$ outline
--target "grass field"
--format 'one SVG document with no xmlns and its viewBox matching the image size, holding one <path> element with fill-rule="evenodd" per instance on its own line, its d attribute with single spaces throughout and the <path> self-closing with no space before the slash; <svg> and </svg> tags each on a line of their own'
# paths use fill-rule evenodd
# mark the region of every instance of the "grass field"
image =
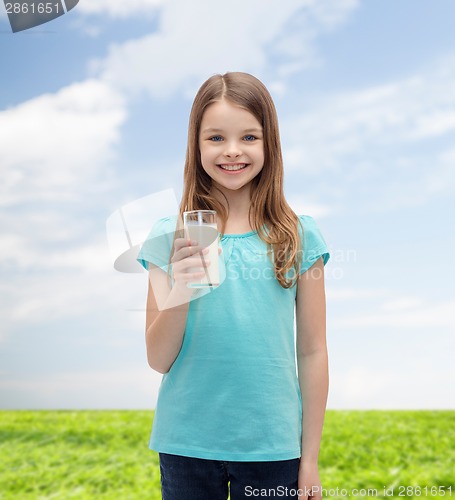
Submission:
<svg viewBox="0 0 455 500">
<path fill-rule="evenodd" d="M 158 453 L 147 449 L 153 415 L 152 411 L 0 411 L 0 499 L 72 499 L 161 500 Z M 385 498 L 384 487 L 388 488 L 387 498 L 455 498 L 455 411 L 340 411 L 328 410 L 326 416 L 319 463 L 322 486 L 328 490 L 325 498 Z M 375 489 L 376 493 L 356 492 L 360 488 Z"/>
</svg>

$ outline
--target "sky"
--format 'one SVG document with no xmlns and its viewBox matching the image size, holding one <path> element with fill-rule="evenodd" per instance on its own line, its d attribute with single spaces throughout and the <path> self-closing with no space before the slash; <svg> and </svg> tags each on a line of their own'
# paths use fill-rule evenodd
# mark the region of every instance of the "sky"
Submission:
<svg viewBox="0 0 455 500">
<path fill-rule="evenodd" d="M 126 249 L 113 233 L 123 211 L 135 245 L 139 244 L 156 218 L 177 206 L 181 196 L 189 110 L 198 87 L 212 74 L 238 70 L 252 73 L 268 86 L 278 111 L 285 166 L 285 197 L 295 212 L 313 216 L 332 254 L 326 268 L 327 330 L 330 370 L 329 409 L 455 409 L 455 366 L 453 362 L 455 319 L 454 265 L 449 261 L 455 246 L 452 216 L 455 212 L 455 4 L 450 0 L 432 3 L 422 0 L 289 0 L 282 2 L 260 0 L 222 2 L 171 0 L 89 0 L 51 22 L 13 34 L 3 4 L 0 13 L 0 409 L 154 409 L 162 376 L 147 365 L 145 345 L 145 309 L 147 274 L 116 271 L 113 260 Z"/>
</svg>

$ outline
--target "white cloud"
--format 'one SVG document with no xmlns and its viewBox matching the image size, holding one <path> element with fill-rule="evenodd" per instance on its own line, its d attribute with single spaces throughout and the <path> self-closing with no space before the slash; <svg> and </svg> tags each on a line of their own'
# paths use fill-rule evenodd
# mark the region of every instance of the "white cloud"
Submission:
<svg viewBox="0 0 455 500">
<path fill-rule="evenodd" d="M 107 59 L 92 62 L 92 69 L 95 74 L 101 74 L 103 79 L 131 94 L 144 91 L 158 99 L 168 96 L 177 91 L 194 93 L 198 84 L 213 73 L 228 71 L 247 71 L 259 76 L 267 73 L 270 54 L 283 60 L 281 64 L 292 71 L 308 66 L 314 58 L 313 51 L 314 37 L 327 27 L 342 22 L 359 2 L 351 0 L 327 0 L 323 3 L 312 0 L 290 0 L 280 4 L 262 0 L 221 2 L 214 5 L 208 0 L 201 0 L 195 3 L 174 1 L 165 2 L 161 11 L 160 26 L 158 32 L 142 38 L 111 46 Z M 289 52 L 288 36 L 293 36 L 293 51 Z M 275 80 L 275 87 L 281 89 L 280 82 Z M 234 31 L 236 36 L 225 36 Z"/>
<path fill-rule="evenodd" d="M 119 128 L 126 118 L 126 109 L 122 97 L 105 83 L 93 79 L 67 86 L 55 94 L 44 94 L 0 113 L 0 136 L 2 140 L 0 147 L 0 204 L 6 206 L 19 203 L 23 201 L 32 202 L 39 200 L 65 200 L 76 195 L 78 188 L 99 179 L 100 174 L 106 175 L 106 162 L 113 157 L 112 152 L 113 148 L 120 138 Z"/>
<path fill-rule="evenodd" d="M 87 15 L 99 14 L 104 15 L 108 15 L 115 18 L 126 18 L 155 12 L 157 8 L 161 6 L 164 2 L 164 0 L 92 0 L 88 1 L 83 1 L 79 2 L 76 8 L 78 12 Z"/>
<path fill-rule="evenodd" d="M 2 240 L 0 259 L 4 279 L 0 290 L 2 297 L 0 309 L 2 324 L 1 334 L 4 339 L 13 328 L 24 322 L 39 322 L 96 309 L 98 303 L 108 305 L 112 299 L 103 290 L 109 280 L 110 261 L 103 230 L 102 239 L 93 236 L 93 221 L 83 216 L 83 209 L 88 210 L 83 194 L 95 194 L 95 201 L 100 191 L 109 187 L 110 178 L 109 161 L 113 159 L 113 151 L 120 138 L 119 130 L 126 117 L 125 103 L 120 94 L 104 83 L 96 80 L 88 80 L 67 86 L 55 94 L 45 94 L 0 112 L 0 193 Z"/>
<path fill-rule="evenodd" d="M 327 296 L 330 300 L 345 301 L 352 301 L 356 301 L 360 299 L 379 298 L 389 297 L 391 293 L 390 289 L 384 288 L 371 289 L 365 288 L 354 288 L 350 287 L 338 288 L 331 287 L 327 289 Z"/>
<path fill-rule="evenodd" d="M 146 273 L 136 274 L 120 274 L 114 270 L 106 246 L 91 246 L 94 252 L 90 252 L 88 247 L 78 247 L 72 252 L 64 252 L 61 256 L 36 253 L 38 260 L 33 253 L 26 262 L 29 268 L 28 273 L 17 273 L 5 280 L 0 287 L 2 302 L 0 306 L 0 313 L 2 317 L 2 332 L 5 336 L 8 330 L 5 326 L 5 322 L 27 325 L 44 323 L 50 319 L 74 318 L 81 315 L 99 311 L 125 311 L 129 309 L 145 309 L 147 277 Z M 74 256 L 73 261 L 67 256 Z"/>
<path fill-rule="evenodd" d="M 414 297 L 411 296 L 407 297 L 402 297 L 391 300 L 389 300 L 382 304 L 382 310 L 387 311 L 398 311 L 415 308 L 415 309 L 425 305 L 423 298 L 419 297 Z"/>
<path fill-rule="evenodd" d="M 455 148 L 432 152 L 431 148 L 424 154 L 406 159 L 405 163 L 402 158 L 400 163 L 403 165 L 402 169 L 405 173 L 405 179 L 399 182 L 390 183 L 385 186 L 383 193 L 383 204 L 389 209 L 394 209 L 403 206 L 417 206 L 440 197 L 453 194 L 455 191 Z"/>
<path fill-rule="evenodd" d="M 386 365 L 379 367 L 365 366 L 360 360 L 358 364 L 351 361 L 352 366 L 332 372 L 331 374 L 330 390 L 327 407 L 331 409 L 455 409 L 455 403 L 452 387 L 455 374 L 452 366 L 448 364 L 435 365 L 434 361 L 429 362 L 421 358 L 418 361 L 418 368 L 412 368 L 405 363 L 401 367 Z M 415 373 L 425 373 L 425 376 L 416 377 Z"/>
<path fill-rule="evenodd" d="M 450 328 L 455 328 L 455 317 L 453 313 L 455 306 L 455 300 L 448 300 L 441 303 L 426 305 L 422 305 L 423 301 L 418 298 L 408 298 L 404 301 L 398 298 L 394 301 L 387 301 L 380 312 L 367 313 L 357 312 L 353 315 L 337 319 L 336 323 L 337 327 L 361 328 L 370 327 L 380 327 L 384 326 L 394 328 L 427 328 L 432 329 L 445 327 Z"/>
<path fill-rule="evenodd" d="M 439 109 L 447 106 L 447 96 L 442 94 L 452 95 L 450 106 L 455 107 L 455 97 L 452 80 L 441 82 L 437 80 L 437 75 L 433 75 L 435 81 L 431 81 L 432 76 L 428 75 L 428 80 L 421 78 L 411 78 L 401 82 L 332 96 L 325 96 L 326 104 L 319 103 L 316 109 L 307 111 L 304 115 L 289 120 L 285 123 L 286 135 L 295 138 L 297 130 L 300 144 L 305 136 L 305 144 L 289 154 L 288 161 L 305 158 L 305 163 L 318 164 L 318 171 L 337 171 L 342 168 L 343 156 L 363 151 L 371 143 L 382 144 L 416 140 L 444 134 L 455 128 L 454 109 Z M 433 102 L 425 104 L 421 101 L 428 100 L 430 95 Z"/>
<path fill-rule="evenodd" d="M 420 205 L 439 195 L 446 195 L 455 191 L 455 177 L 453 173 L 454 158 L 455 154 L 450 139 L 455 130 L 455 56 L 448 55 L 425 67 L 417 74 L 396 82 L 382 84 L 369 88 L 329 95 L 325 93 L 322 100 L 315 101 L 313 108 L 300 111 L 298 115 L 282 120 L 282 135 L 286 138 L 285 159 L 287 169 L 303 170 L 308 178 L 319 177 L 323 174 L 331 176 L 331 184 L 339 187 L 328 192 L 325 185 L 319 188 L 335 202 L 341 206 L 343 199 L 352 192 L 366 190 L 365 209 L 388 210 L 402 206 Z M 439 139 L 439 144 L 434 142 L 435 137 Z"/>
<path fill-rule="evenodd" d="M 426 115 L 417 117 L 414 129 L 409 132 L 409 138 L 413 140 L 417 140 L 434 136 L 439 136 L 451 131 L 455 128 L 455 109 L 447 109 L 443 110 L 429 110 Z"/>
<path fill-rule="evenodd" d="M 1 336 L 3 341 L 15 329 L 30 322 L 36 325 L 51 318 L 70 318 L 79 314 L 96 311 L 98 307 L 123 308 L 127 300 L 119 300 L 119 294 L 106 294 L 107 282 L 113 290 L 119 282 L 110 260 L 104 229 L 96 230 L 96 222 L 86 215 L 91 204 L 99 206 L 98 197 L 112 182 L 109 165 L 114 149 L 120 138 L 119 130 L 126 117 L 125 103 L 121 96 L 106 84 L 93 79 L 65 87 L 55 94 L 46 94 L 0 112 L 0 175 L 2 243 L 0 247 L 0 259 L 2 275 L 0 314 L 2 318 Z M 133 296 L 137 297 L 136 306 L 144 303 L 144 297 L 138 297 L 138 290 L 131 290 Z M 84 195 L 94 195 L 93 199 L 84 200 Z"/>
<path fill-rule="evenodd" d="M 100 371 L 86 370 L 71 372 L 61 372 L 49 375 L 37 374 L 30 378 L 26 378 L 18 376 L 11 378 L 7 372 L 1 373 L 0 384 L 0 392 L 3 396 L 1 400 L 9 402 L 7 408 L 25 409 L 82 409 L 86 408 L 95 409 L 128 409 L 155 408 L 161 375 L 148 367 L 144 356 L 144 363 L 143 368 L 132 366 L 121 369 Z"/>
<path fill-rule="evenodd" d="M 324 205 L 320 203 L 315 203 L 308 201 L 303 201 L 301 198 L 294 195 L 286 196 L 286 200 L 297 215 L 309 215 L 315 218 L 319 219 L 325 217 L 329 215 L 333 212 L 333 207 L 328 205 Z"/>
<path fill-rule="evenodd" d="M 385 287 L 381 288 L 347 287 L 330 287 L 327 291 L 327 295 L 331 301 L 350 301 L 354 303 L 360 300 L 376 299 L 375 304 L 379 310 L 388 312 L 401 311 L 414 308 L 415 309 L 425 306 L 425 301 L 424 297 L 411 295 L 400 296 L 395 290 Z M 383 301 L 381 305 L 380 300 Z"/>
</svg>

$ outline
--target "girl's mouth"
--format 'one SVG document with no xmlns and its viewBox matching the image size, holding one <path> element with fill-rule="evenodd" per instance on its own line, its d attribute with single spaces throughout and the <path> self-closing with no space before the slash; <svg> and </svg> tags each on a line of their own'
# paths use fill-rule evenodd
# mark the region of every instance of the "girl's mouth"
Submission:
<svg viewBox="0 0 455 500">
<path fill-rule="evenodd" d="M 249 164 L 244 163 L 241 163 L 237 164 L 220 164 L 216 166 L 225 173 L 230 174 L 237 174 L 243 171 L 245 168 L 249 166 Z"/>
</svg>

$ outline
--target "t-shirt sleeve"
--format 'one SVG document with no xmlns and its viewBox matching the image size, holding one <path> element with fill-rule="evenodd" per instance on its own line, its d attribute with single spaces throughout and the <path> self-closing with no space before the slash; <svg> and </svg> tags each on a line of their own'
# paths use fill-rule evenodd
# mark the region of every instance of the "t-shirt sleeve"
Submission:
<svg viewBox="0 0 455 500">
<path fill-rule="evenodd" d="M 173 244 L 175 229 L 175 222 L 169 216 L 156 221 L 139 251 L 136 259 L 148 272 L 150 263 L 155 265 L 167 272 L 169 267 L 169 259 Z"/>
<path fill-rule="evenodd" d="M 302 257 L 300 261 L 300 274 L 302 274 L 306 271 L 321 257 L 323 258 L 324 267 L 330 258 L 330 254 L 328 250 L 327 245 L 315 221 L 311 216 L 301 215 L 299 218 L 303 227 L 303 244 Z M 301 228 L 299 225 L 299 232 L 301 237 Z"/>
</svg>

